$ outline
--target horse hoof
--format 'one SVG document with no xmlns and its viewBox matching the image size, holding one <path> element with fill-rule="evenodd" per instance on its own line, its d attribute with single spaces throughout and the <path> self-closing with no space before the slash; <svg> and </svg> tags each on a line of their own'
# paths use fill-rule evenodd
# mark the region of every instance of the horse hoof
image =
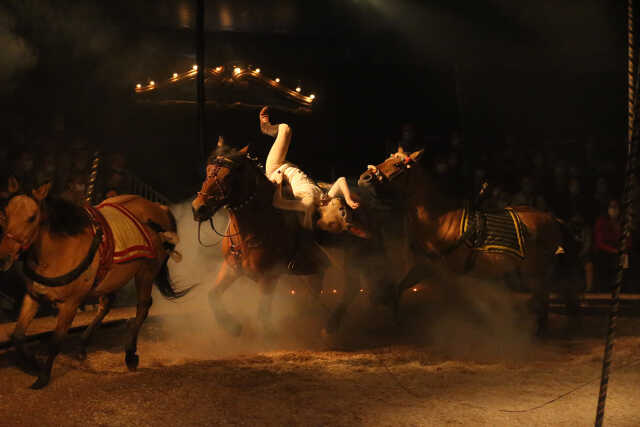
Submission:
<svg viewBox="0 0 640 427">
<path fill-rule="evenodd" d="M 126 353 L 125 360 L 128 369 L 130 370 L 128 371 L 134 372 L 136 371 L 139 363 L 139 356 L 135 354 Z"/>
<path fill-rule="evenodd" d="M 87 358 L 87 352 L 86 348 L 81 348 L 76 355 L 77 360 L 81 361 L 85 361 Z"/>
<path fill-rule="evenodd" d="M 40 376 L 30 387 L 30 389 L 37 390 L 44 388 L 49 383 L 49 379 L 48 375 L 47 377 Z"/>
</svg>

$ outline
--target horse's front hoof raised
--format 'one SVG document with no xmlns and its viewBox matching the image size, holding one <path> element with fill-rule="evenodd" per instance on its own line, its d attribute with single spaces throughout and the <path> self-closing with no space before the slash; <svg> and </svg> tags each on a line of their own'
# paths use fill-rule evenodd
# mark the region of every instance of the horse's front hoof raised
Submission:
<svg viewBox="0 0 640 427">
<path fill-rule="evenodd" d="M 136 371 L 139 364 L 139 356 L 133 353 L 127 353 L 125 357 L 125 361 L 128 369 L 132 372 Z"/>
<path fill-rule="evenodd" d="M 49 376 L 39 376 L 37 380 L 30 386 L 30 389 L 37 390 L 41 389 L 48 385 L 50 379 Z"/>
</svg>

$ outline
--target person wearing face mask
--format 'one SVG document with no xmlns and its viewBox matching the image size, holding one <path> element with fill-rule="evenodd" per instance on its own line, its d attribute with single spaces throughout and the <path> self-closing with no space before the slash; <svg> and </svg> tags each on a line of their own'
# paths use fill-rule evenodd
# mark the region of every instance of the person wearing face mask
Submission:
<svg viewBox="0 0 640 427">
<path fill-rule="evenodd" d="M 596 272 L 598 279 L 599 289 L 602 291 L 608 291 L 613 283 L 615 276 L 618 259 L 619 247 L 619 242 L 621 234 L 620 207 L 618 200 L 614 199 L 610 199 L 608 203 L 607 213 L 599 218 L 596 222 L 593 233 L 596 265 Z"/>
</svg>

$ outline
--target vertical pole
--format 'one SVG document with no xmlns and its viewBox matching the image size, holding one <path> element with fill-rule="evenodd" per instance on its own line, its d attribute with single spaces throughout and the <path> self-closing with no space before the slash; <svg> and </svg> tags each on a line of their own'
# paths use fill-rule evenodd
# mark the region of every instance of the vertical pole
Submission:
<svg viewBox="0 0 640 427">
<path fill-rule="evenodd" d="M 634 33 L 633 0 L 628 0 L 628 58 L 627 62 L 628 72 L 628 127 L 627 150 L 627 162 L 622 211 L 623 215 L 623 224 L 619 247 L 620 258 L 618 263 L 615 283 L 612 293 L 612 299 L 607 336 L 605 345 L 602 370 L 595 425 L 597 427 L 601 427 L 603 423 L 610 369 L 613 353 L 616 325 L 619 308 L 619 297 L 624 277 L 624 271 L 628 266 L 629 249 L 628 245 L 631 235 L 631 222 L 633 214 L 631 203 L 634 171 L 637 158 L 637 141 L 634 141 L 634 120 L 635 114 L 634 97 L 635 93 L 634 70 Z"/>
<path fill-rule="evenodd" d="M 86 195 L 85 199 L 86 203 L 90 205 L 93 201 L 93 197 L 95 192 L 95 185 L 99 166 L 100 160 L 100 156 L 98 150 L 94 154 L 93 159 Z"/>
<path fill-rule="evenodd" d="M 204 164 L 206 157 L 206 143 L 205 130 L 206 126 L 205 105 L 206 100 L 205 97 L 204 76 L 206 71 L 205 56 L 205 41 L 204 18 L 205 9 L 204 6 L 204 0 L 197 0 L 196 29 L 196 61 L 198 66 L 196 83 L 197 89 L 197 135 L 200 159 L 200 165 Z"/>
</svg>

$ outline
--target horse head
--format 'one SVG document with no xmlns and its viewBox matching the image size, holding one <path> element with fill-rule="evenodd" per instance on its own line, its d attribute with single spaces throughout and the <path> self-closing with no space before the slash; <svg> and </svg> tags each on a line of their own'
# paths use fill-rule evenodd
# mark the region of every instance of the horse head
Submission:
<svg viewBox="0 0 640 427">
<path fill-rule="evenodd" d="M 216 151 L 209 159 L 206 171 L 207 175 L 200 190 L 192 203 L 194 220 L 201 222 L 210 219 L 216 211 L 225 206 L 234 209 L 242 206 L 256 196 L 256 179 L 253 175 L 259 175 L 257 167 L 253 167 L 253 161 L 247 157 L 248 146 L 240 150 L 231 150 L 224 147 L 220 140 Z M 250 172 L 255 169 L 254 174 Z"/>
<path fill-rule="evenodd" d="M 20 256 L 23 253 L 28 250 L 36 239 L 41 225 L 43 214 L 42 205 L 48 194 L 52 184 L 48 182 L 33 190 L 31 195 L 18 193 L 14 194 L 9 198 L 0 215 L 0 220 L 2 232 L 2 237 L 0 241 L 0 271 L 7 271 Z"/>
<path fill-rule="evenodd" d="M 369 165 L 366 171 L 360 175 L 358 182 L 358 186 L 364 188 L 368 188 L 384 192 L 390 190 L 397 182 L 397 178 L 403 175 L 405 171 L 409 169 L 420 159 L 423 154 L 424 150 L 419 150 L 408 155 L 402 151 L 392 154 L 388 159 L 377 165 Z"/>
</svg>

